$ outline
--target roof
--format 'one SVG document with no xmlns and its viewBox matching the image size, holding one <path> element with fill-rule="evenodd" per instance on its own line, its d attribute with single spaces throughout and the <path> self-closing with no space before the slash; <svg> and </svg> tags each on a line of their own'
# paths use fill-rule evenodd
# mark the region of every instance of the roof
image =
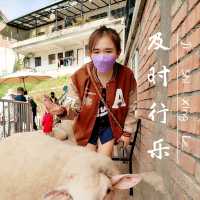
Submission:
<svg viewBox="0 0 200 200">
<path fill-rule="evenodd" d="M 32 28 L 43 26 L 52 23 L 54 23 L 56 20 L 50 20 L 50 16 L 52 13 L 56 15 L 57 13 L 57 20 L 59 21 L 66 19 L 64 18 L 73 19 L 80 16 L 95 10 L 108 7 L 110 1 L 111 5 L 112 5 L 127 1 L 125 0 L 73 0 L 62 0 L 55 3 L 42 8 L 20 17 L 10 21 L 7 24 L 11 26 L 17 27 L 21 29 L 27 30 L 34 29 Z"/>
</svg>

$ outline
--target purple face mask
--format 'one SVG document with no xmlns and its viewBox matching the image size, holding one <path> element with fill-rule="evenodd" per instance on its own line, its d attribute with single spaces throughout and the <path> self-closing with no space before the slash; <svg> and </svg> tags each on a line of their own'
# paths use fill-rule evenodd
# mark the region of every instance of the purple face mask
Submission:
<svg viewBox="0 0 200 200">
<path fill-rule="evenodd" d="M 92 56 L 92 60 L 94 64 L 94 65 L 96 68 L 98 72 L 105 73 L 112 69 L 113 66 L 116 60 L 116 58 L 112 55 L 94 55 Z"/>
</svg>

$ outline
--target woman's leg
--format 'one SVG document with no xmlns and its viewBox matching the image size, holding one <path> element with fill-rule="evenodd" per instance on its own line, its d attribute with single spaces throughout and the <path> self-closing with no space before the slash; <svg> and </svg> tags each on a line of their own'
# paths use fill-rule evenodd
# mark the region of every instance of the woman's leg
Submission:
<svg viewBox="0 0 200 200">
<path fill-rule="evenodd" d="M 97 145 L 96 145 L 89 143 L 86 145 L 86 148 L 92 151 L 97 151 Z"/>
<path fill-rule="evenodd" d="M 101 144 L 101 143 L 98 139 L 98 151 L 97 149 L 98 153 L 100 153 L 110 157 L 111 158 L 113 153 L 114 139 L 111 140 L 103 144 Z"/>
</svg>

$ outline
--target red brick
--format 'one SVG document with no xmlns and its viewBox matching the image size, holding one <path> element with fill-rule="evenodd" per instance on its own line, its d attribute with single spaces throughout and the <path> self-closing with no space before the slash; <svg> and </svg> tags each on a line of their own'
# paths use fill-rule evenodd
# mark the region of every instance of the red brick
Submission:
<svg viewBox="0 0 200 200">
<path fill-rule="evenodd" d="M 184 82 L 182 78 L 178 80 L 178 91 L 177 88 L 177 80 L 175 80 L 168 82 L 168 96 L 171 96 L 184 93 L 186 92 L 190 92 L 199 91 L 200 89 L 200 71 L 196 71 L 198 72 L 193 73 L 190 75 L 191 81 L 191 83 L 186 83 L 188 84 L 184 83 Z"/>
<path fill-rule="evenodd" d="M 193 178 L 185 173 L 181 170 L 177 166 L 174 162 L 169 160 L 170 161 L 165 164 L 167 165 L 166 167 L 170 170 L 169 173 L 169 174 L 174 180 L 184 191 L 191 199 L 195 200 L 199 200 L 200 198 L 200 187 Z M 178 198 L 177 200 L 179 200 Z M 180 200 L 182 200 L 181 198 Z"/>
<path fill-rule="evenodd" d="M 177 63 L 177 61 L 179 61 L 182 57 L 186 55 L 187 53 L 186 49 L 182 48 L 179 44 L 177 47 L 177 45 L 175 46 L 170 51 L 169 60 L 169 64 L 171 65 L 175 63 Z"/>
<path fill-rule="evenodd" d="M 187 121 L 179 121 L 179 128 L 180 130 L 192 133 L 196 135 L 200 135 L 200 118 L 194 117 L 189 117 Z M 198 150 L 200 151 L 200 149 Z M 200 154 L 200 152 L 198 153 Z"/>
<path fill-rule="evenodd" d="M 183 3 L 179 0 L 174 0 L 171 8 L 171 16 L 175 16 L 174 15 L 180 7 L 182 4 Z"/>
<path fill-rule="evenodd" d="M 138 93 L 140 93 L 146 90 L 151 87 L 152 84 L 153 86 L 153 83 L 148 82 L 150 81 L 145 81 L 143 84 L 138 87 Z"/>
<path fill-rule="evenodd" d="M 183 152 L 181 152 L 180 155 L 180 160 L 179 164 L 184 170 L 192 175 L 194 175 L 195 171 L 196 164 L 196 160 L 189 155 L 188 155 Z"/>
<path fill-rule="evenodd" d="M 169 152 L 170 156 L 169 154 L 169 159 L 173 161 L 173 162 L 177 162 L 177 148 L 175 148 L 169 144 L 170 150 L 169 148 Z M 179 149 L 178 151 L 180 151 Z"/>
<path fill-rule="evenodd" d="M 168 96 L 172 96 L 177 94 L 177 80 L 172 81 L 168 82 Z"/>
<path fill-rule="evenodd" d="M 148 63 L 154 63 L 156 59 L 156 57 L 155 52 L 153 48 L 149 50 L 147 50 L 147 47 L 144 53 L 144 56 L 140 58 L 142 59 L 140 65 L 140 69 L 138 70 L 142 72 L 140 72 L 141 75 L 149 69 L 149 67 Z M 151 61 L 154 60 L 154 62 Z"/>
<path fill-rule="evenodd" d="M 177 134 L 176 129 L 172 129 L 170 130 L 171 129 L 166 130 L 165 134 L 166 140 L 166 141 L 176 147 L 177 147 L 177 143 L 180 148 L 181 141 L 180 133 L 179 135 L 178 133 L 178 137 L 177 139 Z M 177 140 L 178 138 L 178 142 Z"/>
<path fill-rule="evenodd" d="M 158 64 L 156 63 L 155 62 L 156 58 L 155 57 L 155 53 L 151 52 L 153 53 L 149 56 L 147 61 L 141 69 L 140 67 L 139 76 L 140 74 L 139 78 L 142 80 L 139 80 L 139 83 L 143 83 L 146 79 L 147 80 L 150 67 L 154 66 L 153 67 L 155 68 L 155 72 L 157 72 L 158 68 Z"/>
<path fill-rule="evenodd" d="M 181 95 L 178 99 L 179 103 L 178 104 L 178 111 L 181 112 L 195 113 L 200 112 L 200 103 L 199 105 L 200 100 L 200 96 L 199 96 L 193 95 L 195 96 L 187 96 L 181 97 Z M 168 100 L 167 109 L 168 107 L 169 111 L 172 111 L 177 112 L 177 97 L 173 97 Z"/>
<path fill-rule="evenodd" d="M 168 126 L 169 127 L 175 129 L 177 126 L 177 120 L 176 115 L 172 114 L 168 112 L 167 118 Z"/>
<path fill-rule="evenodd" d="M 183 72 L 187 72 L 188 73 L 195 69 L 199 68 L 200 66 L 200 58 L 197 53 L 198 53 L 197 51 L 195 52 L 193 52 L 189 55 L 185 57 L 184 58 L 178 65 L 178 77 L 179 77 L 183 75 Z M 169 81 L 173 79 L 177 79 L 177 65 L 176 65 L 171 68 L 170 69 L 169 76 L 169 80 L 168 78 Z"/>
<path fill-rule="evenodd" d="M 155 129 L 155 123 L 149 119 L 142 119 L 142 126 L 143 126 L 148 129 L 153 130 Z"/>
<path fill-rule="evenodd" d="M 177 46 L 176 46 L 170 50 L 169 59 L 169 65 L 171 65 L 175 63 L 176 63 L 177 55 Z"/>
<path fill-rule="evenodd" d="M 200 158 L 200 140 L 196 138 L 190 137 L 192 138 L 188 138 L 184 140 L 187 142 L 187 145 L 183 145 L 183 150 L 187 152 L 192 154 L 193 155 L 198 158 Z"/>
<path fill-rule="evenodd" d="M 160 18 L 159 6 L 157 2 L 154 7 L 154 2 L 156 1 L 152 1 L 149 9 L 148 14 L 147 13 L 146 16 L 144 12 L 145 18 L 146 19 L 148 19 L 144 21 L 146 22 L 141 25 L 144 27 L 144 31 L 143 29 L 140 39 L 141 38 L 142 43 L 141 44 L 143 49 L 145 47 L 144 42 L 144 41 L 147 37 L 148 40 L 148 34 L 149 36 L 152 32 L 152 29 L 150 32 L 150 29 L 153 25 L 153 27 L 157 24 L 159 20 L 158 17 Z"/>
<path fill-rule="evenodd" d="M 138 109 L 137 111 L 137 115 L 139 118 L 143 118 L 148 119 L 148 115 L 149 111 L 147 110 L 142 109 Z"/>
<path fill-rule="evenodd" d="M 136 167 L 138 167 L 138 171 L 150 171 L 154 170 L 153 160 L 147 153 L 147 149 L 143 148 L 140 144 L 140 148 L 138 149 L 139 148 L 135 148 L 134 152 L 135 158 L 136 156 L 136 161 L 138 165 L 139 166 L 133 165 Z M 134 163 L 136 164 L 135 161 Z"/>
<path fill-rule="evenodd" d="M 153 100 L 145 100 L 138 102 L 137 107 L 138 109 L 142 108 L 146 109 L 150 109 L 151 105 L 153 104 Z"/>
<path fill-rule="evenodd" d="M 146 136 L 145 134 L 141 136 L 141 145 L 142 143 L 145 147 L 145 148 L 149 150 L 153 148 L 153 141 L 151 136 L 151 138 Z"/>
<path fill-rule="evenodd" d="M 187 2 L 185 1 L 182 5 L 181 7 L 172 20 L 172 24 L 171 25 L 172 29 L 171 29 L 173 33 L 174 31 L 184 19 L 186 17 L 187 13 Z"/>
<path fill-rule="evenodd" d="M 177 66 L 178 65 L 174 66 L 171 68 L 170 69 L 169 76 L 168 77 L 168 81 L 170 81 L 176 79 L 177 79 Z"/>
<path fill-rule="evenodd" d="M 138 98 L 138 101 L 146 99 L 150 99 L 154 98 L 155 94 L 154 96 L 155 91 L 154 93 L 154 88 L 152 88 L 148 90 L 144 92 L 143 92 L 140 94 L 139 94 L 137 98 Z"/>
<path fill-rule="evenodd" d="M 200 71 L 196 71 L 198 72 L 192 74 L 191 76 L 192 82 L 192 88 L 191 92 L 200 90 Z"/>
<path fill-rule="evenodd" d="M 185 42 L 183 39 L 183 42 L 187 44 L 191 43 L 191 44 L 190 48 L 187 49 L 187 53 L 188 52 L 192 50 L 200 44 L 200 38 L 199 40 L 200 34 L 200 28 L 198 28 L 196 29 L 192 31 L 191 30 L 191 34 L 187 36 Z"/>
<path fill-rule="evenodd" d="M 177 33 L 181 32 L 180 31 L 180 28 L 179 28 L 173 33 L 172 34 L 170 40 L 170 49 L 175 48 L 173 47 L 178 44 L 177 43 L 178 38 L 177 37 Z"/>
<path fill-rule="evenodd" d="M 188 9 L 189 11 L 192 7 L 193 9 L 193 6 L 200 0 L 188 0 Z"/>
<path fill-rule="evenodd" d="M 177 184 L 174 184 L 174 190 L 172 195 L 174 196 L 174 199 L 179 200 L 188 200 L 189 198 L 186 194 L 184 190 L 181 188 L 182 187 Z"/>
<path fill-rule="evenodd" d="M 191 111 L 192 113 L 197 112 L 199 112 L 200 114 L 200 102 L 199 104 L 200 100 L 200 96 L 192 96 L 191 99 Z"/>
<path fill-rule="evenodd" d="M 181 29 L 182 29 L 181 33 L 181 37 L 182 37 L 187 33 L 196 25 L 200 22 L 200 11 L 199 13 L 200 7 L 200 3 L 198 3 L 197 6 L 194 7 L 194 8 L 187 17 L 183 23 Z"/>
<path fill-rule="evenodd" d="M 200 164 L 198 161 L 196 164 L 195 173 L 195 177 L 198 183 L 200 184 Z"/>
</svg>

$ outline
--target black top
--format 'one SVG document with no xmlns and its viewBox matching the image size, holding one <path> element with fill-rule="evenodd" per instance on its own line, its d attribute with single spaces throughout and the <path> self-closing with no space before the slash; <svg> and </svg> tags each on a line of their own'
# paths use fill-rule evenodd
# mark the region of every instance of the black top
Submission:
<svg viewBox="0 0 200 200">
<path fill-rule="evenodd" d="M 109 121 L 107 108 L 105 107 L 103 102 L 100 100 L 99 106 L 96 119 L 95 125 L 97 125 L 104 128 L 107 127 L 109 127 L 110 126 Z M 102 96 L 104 99 L 106 103 L 106 88 L 102 88 Z"/>
<path fill-rule="evenodd" d="M 17 95 L 15 98 L 16 101 L 21 101 L 26 102 L 26 99 L 24 95 Z"/>
</svg>

